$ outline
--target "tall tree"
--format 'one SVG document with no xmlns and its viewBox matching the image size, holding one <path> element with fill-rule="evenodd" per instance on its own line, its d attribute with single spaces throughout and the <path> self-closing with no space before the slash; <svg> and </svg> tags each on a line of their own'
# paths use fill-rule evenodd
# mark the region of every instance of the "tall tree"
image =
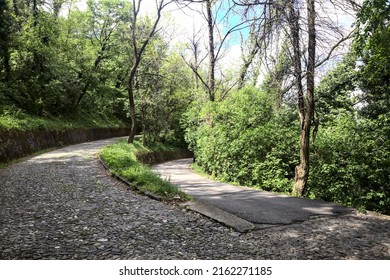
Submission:
<svg viewBox="0 0 390 280">
<path fill-rule="evenodd" d="M 200 48 L 201 48 L 200 44 L 201 38 L 199 35 L 199 32 L 196 34 L 194 29 L 192 36 L 193 37 L 189 39 L 189 47 L 193 56 L 193 62 L 190 63 L 191 67 L 192 68 L 193 68 L 194 75 L 195 87 L 198 91 L 200 85 L 199 84 L 199 78 L 197 74 L 198 73 L 199 73 L 200 66 L 202 62 L 206 57 L 202 58 L 200 58 L 201 53 L 200 52 Z"/>
<path fill-rule="evenodd" d="M 309 156 L 310 152 L 309 148 L 310 142 L 310 135 L 312 119 L 314 111 L 314 90 L 315 64 L 316 42 L 316 35 L 315 20 L 316 16 L 314 0 L 307 0 L 307 19 L 308 41 L 307 52 L 308 60 L 306 68 L 306 96 L 303 92 L 302 77 L 302 72 L 300 68 L 301 60 L 301 56 L 300 55 L 301 49 L 299 45 L 299 14 L 296 9 L 296 1 L 291 1 L 289 8 L 291 17 L 290 18 L 290 28 L 292 32 L 292 37 L 294 52 L 293 58 L 294 60 L 294 74 L 297 80 L 298 96 L 298 107 L 300 119 L 300 162 L 297 167 L 296 165 L 294 182 L 293 193 L 297 195 L 302 195 L 306 188 L 309 174 Z"/>
<path fill-rule="evenodd" d="M 201 9 L 199 12 L 204 18 L 207 28 L 206 33 L 207 31 L 207 56 L 208 60 L 207 71 L 207 78 L 203 74 L 199 65 L 200 64 L 195 65 L 186 61 L 196 76 L 201 82 L 204 87 L 210 101 L 215 101 L 216 97 L 216 92 L 219 90 L 223 91 L 217 80 L 217 64 L 223 55 L 223 50 L 229 37 L 231 34 L 247 27 L 252 20 L 247 20 L 227 26 L 227 30 L 223 32 L 221 27 L 224 22 L 228 22 L 228 20 L 233 11 L 235 4 L 229 1 L 213 0 L 176 0 L 177 3 L 186 7 L 196 4 L 201 4 Z M 221 94 L 222 98 L 231 87 Z M 194 41 L 192 41 L 192 46 Z"/>
<path fill-rule="evenodd" d="M 260 23 L 266 32 L 272 34 L 281 33 L 277 35 L 283 39 L 287 38 L 291 47 L 289 51 L 292 65 L 292 79 L 288 78 L 292 83 L 286 87 L 286 91 L 295 90 L 295 93 L 300 122 L 300 161 L 295 170 L 294 186 L 292 192 L 297 195 L 302 195 L 306 189 L 309 172 L 310 133 L 314 114 L 314 91 L 316 74 L 315 69 L 319 67 L 329 60 L 335 51 L 344 42 L 350 38 L 352 33 L 345 35 L 345 31 L 338 27 L 329 16 L 319 17 L 316 12 L 316 0 L 306 0 L 275 1 L 267 0 L 263 1 L 241 0 L 235 0 L 236 5 L 248 7 L 246 9 L 260 9 L 261 19 Z M 274 37 L 267 35 L 261 34 L 260 41 L 264 41 L 265 50 L 272 53 L 269 41 Z M 316 55 L 316 50 L 319 43 L 323 49 L 328 49 L 319 55 Z M 321 12 L 326 15 L 326 6 L 318 1 L 317 4 L 322 8 Z M 331 29 L 333 38 L 328 38 L 329 30 Z M 337 5 L 339 3 L 331 0 L 329 4 Z M 273 10 L 277 12 L 265 13 L 264 10 Z M 348 3 L 355 6 L 354 2 L 349 1 Z M 322 36 L 318 36 L 320 32 Z"/>
<path fill-rule="evenodd" d="M 132 55 L 131 67 L 128 76 L 128 91 L 129 105 L 131 121 L 131 127 L 130 134 L 128 140 L 129 143 L 133 143 L 136 132 L 136 115 L 134 98 L 135 86 L 135 80 L 138 68 L 140 64 L 143 57 L 144 52 L 147 46 L 153 37 L 157 34 L 159 28 L 157 28 L 161 18 L 161 14 L 164 8 L 173 1 L 159 0 L 156 4 L 156 16 L 147 31 L 143 30 L 139 20 L 140 15 L 140 11 L 142 0 L 132 0 L 132 15 L 130 23 L 131 31 L 131 37 L 133 56 Z M 146 36 L 141 36 L 142 34 L 146 34 Z"/>
<path fill-rule="evenodd" d="M 243 59 L 242 57 L 243 62 L 240 69 L 239 74 L 237 86 L 238 89 L 240 89 L 244 86 L 248 71 L 254 60 L 260 50 L 260 45 L 258 41 L 259 32 L 260 30 L 259 25 L 254 23 L 251 27 L 251 29 L 248 42 L 249 44 L 249 51 L 247 55 L 245 57 L 244 52 L 242 47 Z"/>
<path fill-rule="evenodd" d="M 216 57 L 215 53 L 214 34 L 214 22 L 215 22 L 212 11 L 212 0 L 207 0 L 206 3 L 206 15 L 208 34 L 208 40 L 209 56 L 208 87 L 208 92 L 210 101 L 214 101 L 215 99 L 215 71 Z"/>
</svg>

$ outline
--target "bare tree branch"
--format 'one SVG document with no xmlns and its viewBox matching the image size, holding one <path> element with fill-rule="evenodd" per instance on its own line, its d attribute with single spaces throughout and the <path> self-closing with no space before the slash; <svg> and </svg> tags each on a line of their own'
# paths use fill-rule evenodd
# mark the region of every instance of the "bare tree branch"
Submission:
<svg viewBox="0 0 390 280">
<path fill-rule="evenodd" d="M 188 66 L 189 66 L 194 73 L 200 80 L 206 89 L 209 90 L 209 86 L 208 84 L 199 73 L 198 69 L 197 69 L 190 63 L 185 59 L 184 55 L 181 55 L 182 58 L 187 65 Z"/>
<path fill-rule="evenodd" d="M 328 53 L 326 57 L 322 60 L 316 63 L 315 66 L 317 68 L 324 64 L 326 62 L 330 59 L 334 51 L 344 42 L 352 38 L 356 31 L 356 29 L 354 29 L 346 36 L 341 38 L 336 44 L 334 44 Z"/>
</svg>

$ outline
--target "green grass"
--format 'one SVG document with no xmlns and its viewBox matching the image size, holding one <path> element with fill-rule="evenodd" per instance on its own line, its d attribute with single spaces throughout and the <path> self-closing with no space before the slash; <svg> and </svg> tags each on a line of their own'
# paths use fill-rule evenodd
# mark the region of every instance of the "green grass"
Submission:
<svg viewBox="0 0 390 280">
<path fill-rule="evenodd" d="M 75 128 L 85 128 L 124 127 L 129 125 L 112 117 L 111 118 L 99 113 L 83 112 L 84 111 L 75 112 L 67 116 L 49 117 L 40 117 L 26 114 L 20 110 L 11 107 L 9 108 L 0 108 L 0 130 L 21 130 L 25 131 L 32 130 L 47 130 Z"/>
<path fill-rule="evenodd" d="M 124 178 L 134 187 L 142 191 L 148 191 L 159 196 L 163 199 L 168 201 L 175 200 L 185 201 L 190 199 L 190 197 L 181 191 L 174 185 L 169 182 L 162 179 L 155 173 L 151 171 L 149 167 L 137 161 L 135 154 L 142 152 L 148 152 L 166 150 L 172 149 L 173 148 L 160 145 L 151 148 L 143 146 L 138 140 L 133 143 L 135 144 L 128 144 L 124 139 L 118 142 L 104 147 L 100 152 L 100 157 L 110 169 L 113 174 Z"/>
</svg>

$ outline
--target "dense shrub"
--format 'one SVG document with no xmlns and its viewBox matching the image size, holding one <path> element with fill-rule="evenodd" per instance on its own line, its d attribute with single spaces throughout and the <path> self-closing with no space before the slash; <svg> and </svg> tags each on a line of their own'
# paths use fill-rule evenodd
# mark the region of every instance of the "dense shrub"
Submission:
<svg viewBox="0 0 390 280">
<path fill-rule="evenodd" d="M 272 100 L 265 93 L 253 88 L 247 88 L 241 91 L 235 92 L 222 102 L 196 103 L 187 113 L 183 122 L 186 132 L 186 139 L 195 155 L 197 164 L 206 172 L 222 180 L 278 192 L 291 192 L 295 168 L 299 159 L 299 146 L 298 119 L 293 109 L 285 108 L 274 111 Z M 311 151 L 310 174 L 306 196 L 332 201 L 348 206 L 377 211 L 390 214 L 390 114 L 382 115 L 377 119 L 364 118 L 355 113 L 340 109 L 333 112 L 319 127 L 314 143 L 311 143 Z"/>
<path fill-rule="evenodd" d="M 294 124 L 295 116 L 287 109 L 275 114 L 272 99 L 263 92 L 253 88 L 247 88 L 243 90 L 232 93 L 230 97 L 220 102 L 210 102 L 203 106 L 196 105 L 187 113 L 185 122 L 186 128 L 186 138 L 195 154 L 197 164 L 205 171 L 223 180 L 274 191 L 289 192 L 291 188 L 294 167 L 297 163 L 298 147 L 298 135 L 295 129 L 298 126 Z"/>
<path fill-rule="evenodd" d="M 309 196 L 337 202 L 345 205 L 387 213 L 390 214 L 390 147 L 390 120 L 389 115 L 383 115 L 376 120 L 358 118 L 352 114 L 342 114 L 330 122 L 320 128 L 311 157 L 311 167 L 308 192 Z"/>
</svg>

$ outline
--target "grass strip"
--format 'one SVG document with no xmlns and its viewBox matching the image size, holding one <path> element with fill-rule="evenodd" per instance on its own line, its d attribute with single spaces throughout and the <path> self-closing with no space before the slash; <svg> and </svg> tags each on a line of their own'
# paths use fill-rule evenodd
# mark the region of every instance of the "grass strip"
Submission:
<svg viewBox="0 0 390 280">
<path fill-rule="evenodd" d="M 141 152 L 148 152 L 165 150 L 170 148 L 164 148 L 160 145 L 156 147 L 144 147 L 141 142 L 136 141 L 132 144 L 128 144 L 125 140 L 121 140 L 113 144 L 104 147 L 100 152 L 100 157 L 108 168 L 109 168 L 113 175 L 123 178 L 134 188 L 143 192 L 149 192 L 156 195 L 163 200 L 170 201 L 176 200 L 181 201 L 191 200 L 189 196 L 182 192 L 174 185 L 167 181 L 162 179 L 146 165 L 136 160 L 135 154 Z"/>
</svg>

